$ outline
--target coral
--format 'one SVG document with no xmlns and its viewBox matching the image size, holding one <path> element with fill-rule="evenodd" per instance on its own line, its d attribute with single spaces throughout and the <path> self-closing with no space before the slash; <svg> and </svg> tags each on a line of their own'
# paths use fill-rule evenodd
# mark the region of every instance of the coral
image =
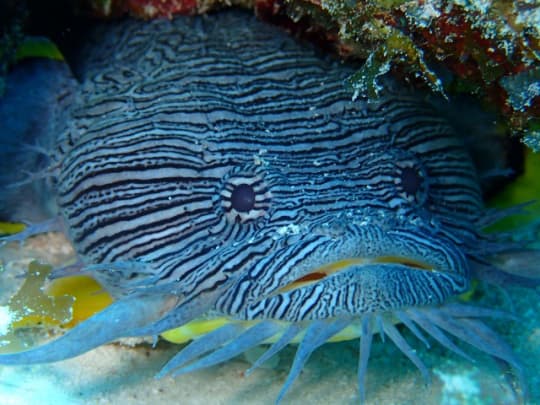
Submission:
<svg viewBox="0 0 540 405">
<path fill-rule="evenodd" d="M 233 0 L 229 1 L 215 0 L 83 0 L 79 3 L 85 4 L 87 9 L 97 16 L 108 17 L 121 15 L 127 12 L 135 16 L 146 19 L 157 18 L 171 18 L 177 14 L 200 14 L 222 7 L 239 6 L 249 8 L 253 8 L 253 0 Z"/>
</svg>

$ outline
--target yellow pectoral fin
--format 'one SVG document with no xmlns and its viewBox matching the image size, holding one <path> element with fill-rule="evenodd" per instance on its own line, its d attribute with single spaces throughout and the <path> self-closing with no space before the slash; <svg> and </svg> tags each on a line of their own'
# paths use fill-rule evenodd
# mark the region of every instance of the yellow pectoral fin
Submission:
<svg viewBox="0 0 540 405">
<path fill-rule="evenodd" d="M 21 232 L 25 229 L 25 225 L 21 223 L 1 222 L 0 223 L 0 235 L 8 235 L 15 234 Z"/>
<path fill-rule="evenodd" d="M 170 342 L 179 344 L 187 342 L 202 335 L 206 334 L 228 323 L 233 322 L 231 319 L 224 317 L 218 317 L 220 318 L 195 320 L 188 323 L 182 326 L 165 332 L 160 335 L 165 339 Z"/>
<path fill-rule="evenodd" d="M 55 44 L 47 38 L 32 36 L 27 36 L 16 50 L 16 60 L 18 61 L 29 58 L 41 58 L 64 61 L 64 57 Z"/>
<path fill-rule="evenodd" d="M 55 280 L 50 284 L 46 290 L 46 294 L 56 298 L 68 296 L 74 297 L 74 301 L 72 307 L 72 319 L 61 326 L 72 327 L 108 306 L 113 302 L 112 298 L 96 280 L 88 276 L 79 275 L 62 278 Z"/>
</svg>

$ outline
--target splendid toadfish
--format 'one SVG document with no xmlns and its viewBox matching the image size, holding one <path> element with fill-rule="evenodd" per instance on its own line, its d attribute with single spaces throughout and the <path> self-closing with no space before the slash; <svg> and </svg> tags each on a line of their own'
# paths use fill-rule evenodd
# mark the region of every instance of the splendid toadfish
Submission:
<svg viewBox="0 0 540 405">
<path fill-rule="evenodd" d="M 313 351 L 326 342 L 348 335 L 360 340 L 358 381 L 360 401 L 365 399 L 364 381 L 374 332 L 385 335 L 428 377 L 428 369 L 400 331 L 399 322 L 423 342 L 428 335 L 453 352 L 467 356 L 449 335 L 511 365 L 518 380 L 523 380 L 521 364 L 508 345 L 481 320 L 486 317 L 501 316 L 500 311 L 457 302 L 456 297 L 469 290 L 473 273 L 481 278 L 492 256 L 516 247 L 481 230 L 499 216 L 483 208 L 480 180 L 466 144 L 444 117 L 421 97 L 388 81 L 377 100 L 355 99 L 346 79 L 356 71 L 244 13 L 227 12 L 205 17 L 182 17 L 169 21 L 124 21 L 98 29 L 74 66 L 76 80 L 60 62 L 54 62 L 63 73 L 47 83 L 56 90 L 54 102 L 40 107 L 48 117 L 47 124 L 33 130 L 41 135 L 40 148 L 31 148 L 21 161 L 37 174 L 29 179 L 46 191 L 39 195 L 52 196 L 59 217 L 28 228 L 23 237 L 53 229 L 63 229 L 77 251 L 79 272 L 93 276 L 114 296 L 114 303 L 53 341 L 27 351 L 0 355 L 0 364 L 13 365 L 52 362 L 73 357 L 121 337 L 156 336 L 198 319 L 226 318 L 230 321 L 191 342 L 166 364 L 160 375 L 179 374 L 218 364 L 263 343 L 271 343 L 254 368 L 291 343 L 299 343 L 293 363 L 277 401 L 283 399 Z M 21 192 L 15 188 L 3 197 L 6 204 Z"/>
</svg>

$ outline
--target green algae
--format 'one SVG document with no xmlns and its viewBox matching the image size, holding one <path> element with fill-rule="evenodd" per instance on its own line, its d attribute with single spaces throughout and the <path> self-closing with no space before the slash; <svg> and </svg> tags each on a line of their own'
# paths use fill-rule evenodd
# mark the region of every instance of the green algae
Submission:
<svg viewBox="0 0 540 405">
<path fill-rule="evenodd" d="M 504 76 L 500 81 L 502 86 L 508 94 L 508 103 L 515 111 L 524 111 L 528 108 L 531 107 L 535 98 L 540 97 L 540 65 L 530 70 L 519 73 L 513 76 Z"/>
</svg>

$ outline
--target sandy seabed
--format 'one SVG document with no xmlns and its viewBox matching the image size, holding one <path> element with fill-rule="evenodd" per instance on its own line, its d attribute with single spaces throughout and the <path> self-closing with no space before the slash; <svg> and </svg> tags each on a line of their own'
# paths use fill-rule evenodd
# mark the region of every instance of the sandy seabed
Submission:
<svg viewBox="0 0 540 405">
<path fill-rule="evenodd" d="M 76 358 L 53 364 L 34 366 L 0 367 L 0 405 L 45 404 L 185 404 L 273 404 L 286 377 L 294 355 L 295 346 L 288 347 L 266 366 L 255 371 L 247 378 L 244 373 L 255 353 L 248 353 L 224 364 L 201 371 L 175 377 L 153 378 L 164 363 L 178 351 L 181 346 L 160 342 L 155 349 L 145 343 L 132 346 L 117 343 L 103 346 Z M 418 351 L 420 356 L 432 371 L 431 385 L 426 385 L 420 374 L 403 354 L 389 342 L 383 343 L 375 336 L 367 379 L 367 404 L 440 404 L 447 405 L 470 404 L 509 404 L 520 403 L 510 387 L 512 378 L 495 361 L 471 348 L 461 345 L 476 361 L 472 363 L 446 350 L 435 343 L 428 349 L 409 333 L 404 332 L 405 337 Z M 282 404 L 358 404 L 356 373 L 358 360 L 358 341 L 325 344 L 316 351 L 284 400 Z M 500 291 L 492 290 L 485 298 L 487 303 L 496 304 L 499 309 L 511 310 L 519 316 L 519 321 L 500 320 L 489 322 L 512 346 L 523 361 L 530 393 L 527 404 L 540 404 L 540 302 L 538 292 L 513 287 L 508 296 Z M 3 270 L 0 274 L 0 304 L 5 304 L 21 282 L 20 276 L 32 258 L 55 265 L 65 262 L 74 253 L 61 234 L 50 234 L 33 238 L 21 246 L 11 243 L 0 249 Z"/>
</svg>

